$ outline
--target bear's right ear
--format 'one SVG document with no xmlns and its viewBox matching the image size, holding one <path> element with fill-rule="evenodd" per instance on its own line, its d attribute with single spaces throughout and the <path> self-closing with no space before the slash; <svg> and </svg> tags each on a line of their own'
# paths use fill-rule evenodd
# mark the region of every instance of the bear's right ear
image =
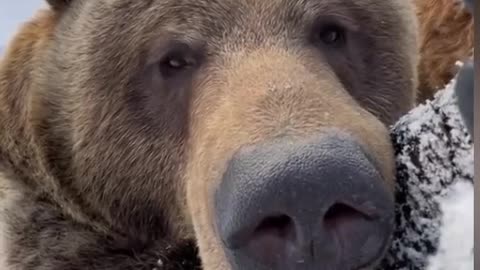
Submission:
<svg viewBox="0 0 480 270">
<path fill-rule="evenodd" d="M 53 9 L 57 11 L 61 11 L 65 9 L 73 0 L 47 0 L 48 3 L 52 8 Z"/>
</svg>

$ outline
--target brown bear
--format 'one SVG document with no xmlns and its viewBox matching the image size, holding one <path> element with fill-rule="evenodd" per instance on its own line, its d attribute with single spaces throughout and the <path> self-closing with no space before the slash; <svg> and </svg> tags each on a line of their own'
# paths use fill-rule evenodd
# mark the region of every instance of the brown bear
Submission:
<svg viewBox="0 0 480 270">
<path fill-rule="evenodd" d="M 448 82 L 457 74 L 456 62 L 466 60 L 473 55 L 474 35 L 474 31 L 473 16 L 465 6 L 464 1 L 458 0 L 413 0 L 416 8 L 416 14 L 418 18 L 420 59 L 418 68 L 419 74 L 419 89 L 418 102 L 423 102 L 428 99 L 432 99 L 434 95 L 439 89 L 443 89 Z"/>
<path fill-rule="evenodd" d="M 392 235 L 394 170 L 393 151 L 387 128 L 414 105 L 417 68 L 416 22 L 412 4 L 403 0 L 270 0 L 48 0 L 50 7 L 22 26 L 10 44 L 0 65 L 0 169 L 1 201 L 0 269 L 5 270 L 61 270 L 196 269 L 191 259 L 198 257 L 204 270 L 372 269 L 382 257 Z"/>
</svg>

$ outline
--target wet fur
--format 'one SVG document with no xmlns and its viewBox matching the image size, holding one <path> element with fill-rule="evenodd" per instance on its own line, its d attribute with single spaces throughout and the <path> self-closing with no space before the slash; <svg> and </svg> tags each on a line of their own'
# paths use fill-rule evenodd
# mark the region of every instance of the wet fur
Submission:
<svg viewBox="0 0 480 270">
<path fill-rule="evenodd" d="M 166 269 L 192 269 L 192 265 L 180 266 L 178 262 L 195 262 L 197 245 L 205 270 L 230 269 L 213 226 L 212 194 L 228 158 L 243 145 L 286 135 L 300 138 L 340 128 L 354 135 L 377 161 L 387 185 L 393 186 L 393 155 L 386 127 L 411 108 L 415 101 L 416 71 L 415 23 L 409 6 L 400 1 L 359 0 L 357 11 L 349 10 L 366 35 L 359 39 L 364 51 L 345 62 L 342 70 L 332 60 L 310 47 L 304 47 L 283 38 L 295 36 L 302 22 L 289 11 L 304 12 L 302 19 L 313 21 L 314 11 L 347 12 L 340 0 L 331 0 L 332 4 L 306 9 L 296 1 L 233 1 L 139 1 L 117 0 L 89 1 L 52 1 L 53 9 L 41 12 L 21 28 L 8 48 L 0 67 L 0 170 L 3 174 L 1 181 L 15 190 L 23 198 L 2 212 L 5 232 L 6 262 L 12 269 L 30 270 L 99 269 L 152 269 L 161 258 Z M 202 67 L 201 75 L 174 85 L 161 85 L 163 91 L 153 91 L 145 79 L 147 62 L 157 60 L 174 33 L 195 46 L 207 46 L 214 52 Z"/>
</svg>

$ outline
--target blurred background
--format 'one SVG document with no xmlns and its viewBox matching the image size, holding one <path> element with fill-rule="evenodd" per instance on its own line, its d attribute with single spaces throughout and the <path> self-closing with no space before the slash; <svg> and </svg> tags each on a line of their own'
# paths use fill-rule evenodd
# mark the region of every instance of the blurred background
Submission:
<svg viewBox="0 0 480 270">
<path fill-rule="evenodd" d="M 44 5 L 45 0 L 19 0 L 15 1 L 9 0 L 0 0 L 0 54 L 4 51 L 6 44 L 12 36 L 15 31 L 20 24 L 33 15 L 35 11 Z"/>
</svg>

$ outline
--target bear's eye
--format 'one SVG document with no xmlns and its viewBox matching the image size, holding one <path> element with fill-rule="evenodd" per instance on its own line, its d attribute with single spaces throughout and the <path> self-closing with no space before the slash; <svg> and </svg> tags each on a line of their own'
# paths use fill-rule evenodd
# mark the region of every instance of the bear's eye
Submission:
<svg viewBox="0 0 480 270">
<path fill-rule="evenodd" d="M 317 29 L 316 37 L 317 41 L 318 41 L 326 45 L 336 47 L 340 47 L 344 45 L 346 41 L 346 32 L 344 28 L 340 26 L 333 24 L 329 24 L 321 27 Z"/>
<path fill-rule="evenodd" d="M 173 76 L 177 75 L 182 72 L 185 71 L 195 65 L 195 61 L 193 57 L 187 55 L 180 52 L 172 52 L 164 57 L 159 64 L 159 68 L 161 73 L 164 78 L 169 78 Z"/>
</svg>

